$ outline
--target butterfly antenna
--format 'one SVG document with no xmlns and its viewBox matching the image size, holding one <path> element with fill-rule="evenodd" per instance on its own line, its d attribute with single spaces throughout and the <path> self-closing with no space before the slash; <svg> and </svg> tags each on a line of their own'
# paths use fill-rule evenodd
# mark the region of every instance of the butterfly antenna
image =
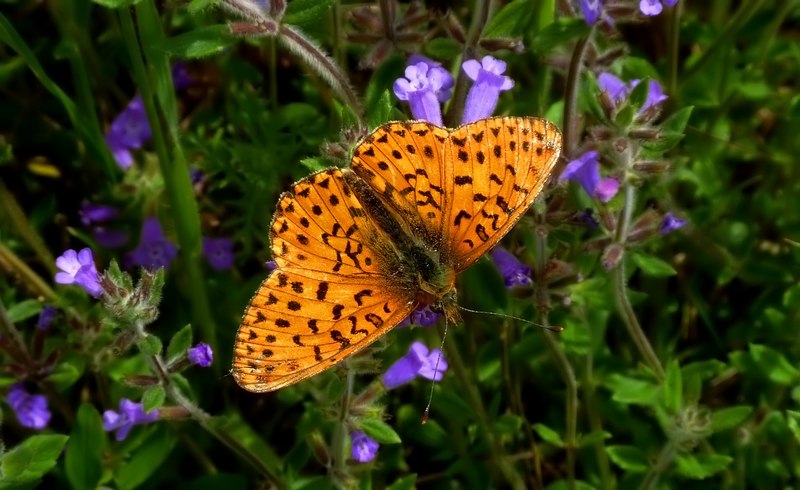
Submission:
<svg viewBox="0 0 800 490">
<path fill-rule="evenodd" d="M 435 384 L 438 372 L 439 363 L 441 359 L 447 334 L 449 323 L 448 317 L 445 314 L 445 326 L 444 331 L 440 345 L 439 353 L 438 353 L 434 369 L 433 379 L 431 381 L 431 385 L 429 395 L 429 399 L 422 418 L 421 423 L 423 425 L 427 424 L 431 407 Z"/>
<path fill-rule="evenodd" d="M 467 312 L 478 314 L 482 314 L 500 317 L 515 320 L 532 325 L 557 333 L 561 333 L 565 329 L 561 326 L 550 326 L 544 325 L 522 318 L 511 315 L 493 312 L 474 310 L 458 305 L 458 309 Z"/>
</svg>

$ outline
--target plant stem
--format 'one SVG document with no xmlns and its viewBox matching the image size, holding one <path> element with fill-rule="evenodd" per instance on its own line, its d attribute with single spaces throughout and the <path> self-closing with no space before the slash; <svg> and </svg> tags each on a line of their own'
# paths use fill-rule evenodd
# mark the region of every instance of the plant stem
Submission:
<svg viewBox="0 0 800 490">
<path fill-rule="evenodd" d="M 338 420 L 334 431 L 332 443 L 333 469 L 335 474 L 334 478 L 342 478 L 346 476 L 347 472 L 347 422 L 349 417 L 351 401 L 353 394 L 355 371 L 347 366 L 346 383 L 346 387 L 341 399 Z"/>
<path fill-rule="evenodd" d="M 17 201 L 2 181 L 0 181 L 0 206 L 8 221 L 19 237 L 23 239 L 36 255 L 40 262 L 47 270 L 50 274 L 54 275 L 57 270 L 55 264 L 55 260 L 39 235 L 29 222 L 25 213 L 19 205 Z"/>
<path fill-rule="evenodd" d="M 673 441 L 669 441 L 662 449 L 655 464 L 650 469 L 646 475 L 640 487 L 641 490 L 651 490 L 657 488 L 658 481 L 660 477 L 672 462 L 677 452 L 677 448 Z"/>
<path fill-rule="evenodd" d="M 8 275 L 21 281 L 34 296 L 41 297 L 47 301 L 52 302 L 57 301 L 57 296 L 51 287 L 35 272 L 10 249 L 6 247 L 4 243 L 0 240 L 0 268 L 4 270 Z"/>
<path fill-rule="evenodd" d="M 563 120 L 563 146 L 562 157 L 567 157 L 560 159 L 564 162 L 574 157 L 577 151 L 579 139 L 578 93 L 583 64 L 583 60 L 589 40 L 590 40 L 594 31 L 593 28 L 589 35 L 585 38 L 578 40 L 573 50 L 566 82 L 565 98 Z M 559 163 L 553 173 L 557 177 L 563 170 L 563 164 Z"/>
</svg>

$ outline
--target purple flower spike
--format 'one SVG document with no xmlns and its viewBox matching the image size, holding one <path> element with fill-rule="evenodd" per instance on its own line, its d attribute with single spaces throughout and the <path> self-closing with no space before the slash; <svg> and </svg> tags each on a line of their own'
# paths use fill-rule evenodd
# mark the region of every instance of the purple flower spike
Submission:
<svg viewBox="0 0 800 490">
<path fill-rule="evenodd" d="M 431 309 L 430 305 L 425 305 L 417 308 L 405 319 L 398 324 L 401 326 L 418 325 L 424 327 L 430 327 L 436 324 L 441 317 L 441 314 Z"/>
<path fill-rule="evenodd" d="M 655 107 L 659 105 L 668 98 L 663 92 L 663 88 L 659 82 L 655 80 L 649 80 L 648 85 L 648 91 L 646 100 L 642 107 L 640 108 L 639 113 L 640 114 L 651 108 Z"/>
<path fill-rule="evenodd" d="M 130 150 L 139 148 L 153 136 L 141 97 L 137 95 L 121 113 L 114 119 L 105 136 L 106 141 L 120 168 L 127 170 L 133 164 L 133 158 Z"/>
<path fill-rule="evenodd" d="M 233 242 L 227 238 L 209 238 L 207 237 L 203 239 L 203 253 L 212 268 L 217 271 L 228 270 L 232 268 L 234 259 L 233 252 Z"/>
<path fill-rule="evenodd" d="M 96 298 L 100 296 L 102 292 L 102 288 L 99 283 L 100 278 L 95 265 L 92 252 L 90 248 L 84 248 L 80 252 L 70 249 L 64 252 L 61 256 L 56 259 L 56 265 L 61 271 L 56 273 L 55 278 L 56 283 L 63 284 L 75 284 L 81 287 L 91 295 Z"/>
<path fill-rule="evenodd" d="M 663 10 L 663 6 L 672 7 L 677 4 L 678 0 L 640 0 L 639 4 L 639 8 L 642 13 L 647 16 L 655 16 L 660 14 Z"/>
<path fill-rule="evenodd" d="M 435 381 L 440 381 L 448 367 L 448 365 L 440 349 L 429 350 L 425 345 L 420 342 L 414 342 L 410 347 L 408 353 L 393 364 L 382 376 L 382 381 L 387 389 L 392 389 L 402 385 L 411 381 L 418 376 Z"/>
<path fill-rule="evenodd" d="M 351 432 L 351 453 L 354 460 L 360 463 L 366 463 L 372 461 L 375 457 L 379 448 L 379 443 L 365 434 L 364 432 L 356 430 L 356 431 Z"/>
<path fill-rule="evenodd" d="M 41 331 L 46 331 L 52 323 L 57 313 L 57 309 L 51 305 L 45 305 L 40 312 L 39 316 L 37 320 L 36 328 Z"/>
<path fill-rule="evenodd" d="M 117 441 L 121 441 L 125 439 L 133 426 L 140 425 L 153 422 L 157 420 L 159 416 L 158 410 L 153 410 L 149 413 L 145 413 L 142 404 L 133 402 L 124 398 L 120 400 L 119 411 L 107 410 L 103 413 L 103 429 L 108 432 L 115 431 L 115 437 Z"/>
<path fill-rule="evenodd" d="M 448 99 L 453 85 L 453 80 L 448 71 L 428 60 L 422 60 L 405 67 L 405 78 L 399 78 L 395 81 L 393 89 L 396 96 L 401 100 L 408 101 L 414 118 L 424 120 L 441 127 L 442 122 L 440 102 Z"/>
<path fill-rule="evenodd" d="M 531 268 L 521 262 L 511 253 L 502 247 L 498 246 L 491 251 L 491 258 L 497 267 L 504 279 L 505 287 L 510 288 L 517 286 L 526 286 L 534 284 L 531 277 Z"/>
<path fill-rule="evenodd" d="M 599 154 L 595 151 L 589 151 L 569 163 L 559 178 L 560 181 L 571 179 L 579 182 L 589 196 L 599 199 L 602 202 L 607 202 L 616 194 L 619 189 L 619 182 L 613 178 L 607 178 L 601 180 L 599 170 Z"/>
<path fill-rule="evenodd" d="M 591 26 L 595 24 L 600 17 L 602 11 L 602 7 L 601 0 L 580 0 L 579 4 L 587 25 Z"/>
<path fill-rule="evenodd" d="M 192 364 L 202 367 L 209 367 L 213 361 L 213 352 L 211 348 L 208 344 L 202 342 L 187 350 L 187 357 Z"/>
<path fill-rule="evenodd" d="M 119 213 L 117 209 L 111 206 L 99 204 L 94 204 L 87 201 L 82 201 L 79 213 L 83 226 L 90 226 L 94 224 L 107 222 L 117 217 Z"/>
<path fill-rule="evenodd" d="M 137 248 L 130 253 L 128 257 L 131 264 L 135 266 L 141 266 L 149 269 L 166 268 L 170 265 L 177 255 L 177 247 L 167 240 L 159 223 L 155 217 L 149 217 L 144 222 L 141 235 L 140 242 Z"/>
<path fill-rule="evenodd" d="M 675 231 L 685 226 L 689 221 L 676 217 L 672 212 L 668 212 L 665 216 L 662 222 L 659 227 L 659 232 L 661 235 L 665 235 L 673 231 Z"/>
<path fill-rule="evenodd" d="M 467 96 L 462 120 L 462 124 L 466 124 L 489 117 L 493 114 L 498 101 L 500 92 L 508 90 L 514 86 L 514 82 L 510 77 L 502 75 L 506 68 L 506 63 L 491 56 L 484 56 L 480 63 L 476 60 L 467 60 L 462 64 L 462 68 L 469 78 L 475 82 L 470 89 Z"/>
<path fill-rule="evenodd" d="M 20 425 L 27 428 L 40 430 L 47 426 L 51 417 L 51 414 L 48 408 L 48 403 L 47 398 L 43 395 L 37 395 L 28 393 L 21 384 L 14 384 L 6 397 L 9 405 L 15 413 Z"/>
</svg>

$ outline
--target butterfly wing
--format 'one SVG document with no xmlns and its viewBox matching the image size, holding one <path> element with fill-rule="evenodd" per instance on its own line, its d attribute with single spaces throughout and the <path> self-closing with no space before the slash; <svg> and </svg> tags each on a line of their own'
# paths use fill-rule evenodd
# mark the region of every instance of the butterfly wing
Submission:
<svg viewBox="0 0 800 490">
<path fill-rule="evenodd" d="M 344 180 L 340 169 L 329 169 L 300 180 L 290 192 L 282 195 L 271 228 L 272 249 L 277 268 L 261 285 L 247 308 L 236 336 L 232 374 L 242 388 L 256 392 L 272 391 L 315 375 L 375 341 L 409 315 L 416 303 L 409 293 L 399 288 L 387 277 L 382 244 L 386 239 L 370 220 Z"/>
<path fill-rule="evenodd" d="M 523 215 L 541 191 L 548 179 L 559 157 L 562 139 L 559 129 L 547 120 L 527 117 L 495 117 L 464 125 L 450 133 L 445 150 L 450 166 L 447 170 L 443 215 L 445 216 L 444 239 L 457 272 L 463 271 L 494 246 Z"/>
</svg>

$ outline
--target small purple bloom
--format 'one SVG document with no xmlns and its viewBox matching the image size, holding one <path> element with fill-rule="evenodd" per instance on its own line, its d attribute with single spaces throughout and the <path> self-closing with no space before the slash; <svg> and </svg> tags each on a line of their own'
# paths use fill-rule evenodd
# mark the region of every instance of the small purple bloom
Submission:
<svg viewBox="0 0 800 490">
<path fill-rule="evenodd" d="M 461 66 L 464 71 L 474 82 L 467 95 L 462 121 L 462 125 L 489 117 L 493 114 L 498 101 L 500 92 L 508 90 L 514 86 L 514 82 L 510 77 L 502 75 L 506 68 L 506 62 L 487 55 L 482 58 L 481 63 L 474 59 L 465 61 Z"/>
<path fill-rule="evenodd" d="M 609 178 L 601 179 L 599 171 L 599 154 L 595 151 L 589 151 L 582 155 L 577 159 L 569 162 L 559 179 L 561 181 L 570 179 L 577 180 L 587 193 L 591 197 L 599 199 L 602 202 L 607 202 L 615 195 L 619 188 L 619 182 L 613 178 Z"/>
<path fill-rule="evenodd" d="M 137 95 L 129 104 L 112 122 L 105 136 L 106 141 L 120 168 L 127 170 L 133 164 L 133 158 L 130 150 L 139 148 L 152 137 L 152 133 L 141 96 Z"/>
<path fill-rule="evenodd" d="M 266 262 L 265 263 L 264 265 L 267 270 L 268 273 L 272 273 L 277 267 L 277 263 L 273 260 L 271 260 Z"/>
<path fill-rule="evenodd" d="M 447 362 L 440 349 L 434 349 L 430 351 L 422 342 L 414 342 L 410 347 L 408 353 L 393 364 L 382 376 L 382 381 L 387 389 L 392 389 L 409 382 L 418 376 L 435 381 L 440 381 L 448 367 Z"/>
<path fill-rule="evenodd" d="M 234 259 L 233 252 L 233 242 L 227 238 L 213 238 L 203 237 L 203 253 L 212 268 L 217 271 L 228 270 L 232 268 Z"/>
<path fill-rule="evenodd" d="M 47 398 L 43 395 L 37 395 L 28 393 L 21 384 L 14 384 L 6 397 L 9 405 L 15 413 L 19 422 L 23 427 L 40 430 L 47 426 L 51 416 L 48 406 Z"/>
<path fill-rule="evenodd" d="M 111 206 L 100 204 L 94 204 L 87 201 L 82 201 L 79 213 L 83 226 L 90 226 L 94 224 L 107 222 L 117 217 L 119 213 L 117 209 Z"/>
<path fill-rule="evenodd" d="M 164 268 L 168 267 L 177 255 L 177 247 L 166 238 L 156 217 L 149 217 L 144 221 L 139 246 L 128 255 L 131 265 L 140 266 L 150 269 Z"/>
<path fill-rule="evenodd" d="M 189 168 L 190 178 L 193 185 L 195 185 L 201 182 L 205 175 L 201 169 L 195 167 Z"/>
<path fill-rule="evenodd" d="M 106 432 L 116 431 L 115 437 L 117 441 L 121 441 L 125 439 L 133 426 L 149 423 L 156 421 L 159 415 L 158 410 L 153 410 L 149 413 L 145 413 L 142 404 L 133 402 L 124 398 L 120 400 L 119 411 L 107 410 L 103 413 L 103 427 Z"/>
<path fill-rule="evenodd" d="M 61 271 L 56 273 L 55 278 L 56 283 L 63 284 L 75 284 L 80 286 L 95 298 L 99 297 L 102 292 L 102 288 L 100 285 L 100 278 L 95 265 L 92 252 L 90 248 L 84 248 L 80 252 L 70 249 L 64 252 L 61 256 L 56 259 L 56 265 Z"/>
<path fill-rule="evenodd" d="M 428 304 L 423 306 L 420 306 L 416 309 L 405 319 L 398 324 L 400 326 L 417 325 L 425 327 L 430 327 L 436 324 L 441 317 L 441 313 L 434 311 Z"/>
<path fill-rule="evenodd" d="M 36 328 L 41 331 L 46 331 L 52 323 L 57 313 L 57 309 L 51 305 L 45 305 L 40 312 L 39 316 L 37 320 Z"/>
<path fill-rule="evenodd" d="M 173 83 L 176 90 L 181 90 L 187 87 L 192 84 L 192 79 L 187 68 L 185 64 L 178 62 L 173 65 L 172 69 L 172 73 Z"/>
<path fill-rule="evenodd" d="M 408 65 L 405 70 L 405 78 L 399 78 L 395 81 L 393 89 L 396 96 L 401 100 L 408 101 L 414 118 L 425 120 L 438 126 L 442 125 L 441 109 L 440 103 L 447 100 L 450 96 L 454 82 L 449 72 L 436 63 L 421 56 L 412 58 L 415 62 Z"/>
<path fill-rule="evenodd" d="M 663 92 L 663 88 L 659 82 L 651 79 L 648 83 L 648 91 L 646 101 L 640 109 L 639 114 L 651 108 L 659 105 L 668 98 Z"/>
<path fill-rule="evenodd" d="M 201 342 L 187 350 L 187 357 L 192 364 L 202 367 L 209 367 L 213 361 L 213 352 L 210 346 L 205 343 Z"/>
<path fill-rule="evenodd" d="M 600 17 L 602 11 L 602 7 L 601 0 L 579 0 L 579 4 L 587 25 L 591 26 L 595 24 Z"/>
<path fill-rule="evenodd" d="M 685 226 L 689 221 L 676 217 L 672 212 L 668 212 L 665 216 L 662 222 L 659 227 L 659 234 L 665 235 L 673 231 L 675 231 Z"/>
<path fill-rule="evenodd" d="M 526 286 L 534 284 L 531 277 L 531 268 L 521 262 L 511 253 L 502 247 L 498 246 L 491 251 L 491 258 L 500 272 L 504 279 L 505 287 L 510 288 L 517 286 Z"/>
<path fill-rule="evenodd" d="M 640 0 L 639 4 L 639 8 L 642 13 L 647 16 L 654 16 L 659 15 L 662 11 L 664 6 L 671 7 L 677 4 L 677 0 Z"/>
<path fill-rule="evenodd" d="M 607 94 L 610 99 L 615 105 L 623 102 L 627 97 L 632 87 L 624 82 L 620 79 L 612 74 L 604 72 L 599 75 L 597 79 L 600 89 Z"/>
<path fill-rule="evenodd" d="M 379 448 L 379 443 L 365 434 L 364 432 L 356 430 L 356 431 L 351 432 L 351 453 L 354 460 L 360 463 L 366 463 L 372 461 L 375 457 Z"/>
</svg>

